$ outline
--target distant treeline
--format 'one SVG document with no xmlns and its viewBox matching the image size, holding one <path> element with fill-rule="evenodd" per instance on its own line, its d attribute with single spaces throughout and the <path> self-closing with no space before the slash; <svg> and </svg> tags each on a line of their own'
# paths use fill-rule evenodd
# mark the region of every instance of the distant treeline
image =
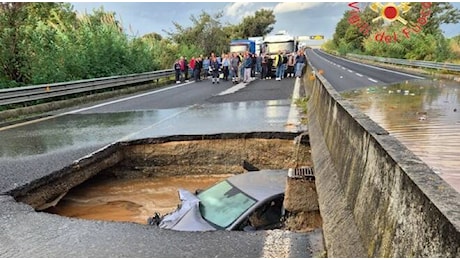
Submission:
<svg viewBox="0 0 460 260">
<path fill-rule="evenodd" d="M 0 3 L 0 88 L 51 83 L 144 72 L 171 68 L 175 60 L 181 56 L 191 57 L 201 55 L 206 55 L 212 51 L 219 53 L 228 50 L 230 39 L 267 34 L 273 29 L 272 25 L 276 22 L 273 11 L 263 9 L 256 12 L 254 16 L 246 16 L 239 25 L 221 25 L 222 12 L 212 16 L 202 11 L 198 18 L 191 16 L 193 26 L 185 28 L 175 22 L 176 32 L 167 32 L 168 38 L 154 32 L 140 37 L 127 35 L 121 23 L 115 19 L 115 13 L 105 11 L 101 8 L 89 14 L 77 14 L 70 3 L 38 2 L 28 2 Z"/>
</svg>

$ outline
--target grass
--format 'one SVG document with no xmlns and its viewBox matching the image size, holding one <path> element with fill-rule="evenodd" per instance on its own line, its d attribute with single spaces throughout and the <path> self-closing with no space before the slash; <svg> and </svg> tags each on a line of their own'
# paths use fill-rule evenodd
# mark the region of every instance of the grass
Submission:
<svg viewBox="0 0 460 260">
<path fill-rule="evenodd" d="M 304 124 L 304 126 L 307 122 L 307 110 L 308 98 L 306 97 L 303 97 L 296 99 L 294 102 L 299 109 L 301 114 L 301 124 Z"/>
</svg>

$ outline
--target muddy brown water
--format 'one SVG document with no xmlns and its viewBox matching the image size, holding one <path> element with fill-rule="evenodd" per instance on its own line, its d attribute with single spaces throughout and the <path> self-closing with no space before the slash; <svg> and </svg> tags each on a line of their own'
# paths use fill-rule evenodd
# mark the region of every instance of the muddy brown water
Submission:
<svg viewBox="0 0 460 260">
<path fill-rule="evenodd" d="M 147 224 L 147 219 L 157 213 L 163 215 L 174 211 L 180 203 L 177 189 L 182 188 L 193 192 L 198 189 L 204 189 L 233 175 L 234 174 L 221 174 L 216 175 L 172 176 L 164 176 L 149 178 L 123 179 L 105 178 L 97 178 L 75 188 L 70 191 L 57 205 L 46 210 L 46 212 L 63 216 L 92 220 L 97 220 L 123 222 L 132 222 L 142 224 Z M 301 232 L 308 232 L 322 227 L 322 220 L 320 214 L 314 182 L 289 179 L 285 199 L 285 208 L 291 213 L 286 220 L 284 229 Z"/>
<path fill-rule="evenodd" d="M 204 189 L 225 178 L 232 175 L 224 174 L 226 175 L 206 175 L 184 176 L 165 176 L 150 178 L 124 179 L 112 179 L 101 178 L 88 182 L 73 189 L 54 207 L 48 209 L 47 212 L 69 217 L 97 220 L 134 222 L 142 224 L 147 224 L 147 218 L 153 216 L 156 211 L 162 215 L 174 211 L 180 203 L 178 195 L 178 188 L 182 188 L 193 192 L 197 189 Z"/>
<path fill-rule="evenodd" d="M 372 119 L 380 125 L 418 156 L 448 183 L 460 193 L 460 84 L 454 81 L 442 80 L 422 80 L 418 81 L 406 82 L 392 86 L 369 88 L 364 90 L 342 93 L 342 95 L 350 100 Z"/>
</svg>

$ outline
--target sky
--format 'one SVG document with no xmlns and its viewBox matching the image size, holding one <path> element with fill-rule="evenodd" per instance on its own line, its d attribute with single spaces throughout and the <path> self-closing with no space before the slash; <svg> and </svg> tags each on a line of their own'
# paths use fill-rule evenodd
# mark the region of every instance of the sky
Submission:
<svg viewBox="0 0 460 260">
<path fill-rule="evenodd" d="M 187 1 L 165 2 L 114 2 L 70 2 L 76 12 L 92 14 L 93 10 L 102 7 L 107 12 L 115 12 L 117 18 L 122 24 L 128 34 L 137 37 L 153 32 L 166 36 L 166 32 L 176 32 L 173 21 L 184 27 L 193 26 L 190 18 L 193 14 L 197 18 L 203 10 L 209 14 L 215 14 L 222 11 L 224 15 L 221 19 L 222 23 L 239 24 L 244 16 L 252 15 L 259 9 L 269 9 L 274 11 L 276 22 L 272 33 L 283 30 L 294 36 L 307 35 L 324 35 L 326 39 L 331 39 L 338 21 L 343 17 L 344 12 L 351 9 L 348 5 L 349 2 L 252 2 L 248 1 L 230 2 L 191 2 Z M 460 24 L 440 26 L 446 37 L 452 37 L 460 34 Z M 460 9 L 460 2 L 451 2 L 455 7 Z"/>
</svg>

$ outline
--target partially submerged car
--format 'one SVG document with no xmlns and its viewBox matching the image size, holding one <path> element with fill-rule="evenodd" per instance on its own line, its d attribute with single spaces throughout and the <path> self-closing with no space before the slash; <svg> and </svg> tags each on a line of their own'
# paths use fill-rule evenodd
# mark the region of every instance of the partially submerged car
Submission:
<svg viewBox="0 0 460 260">
<path fill-rule="evenodd" d="M 202 231 L 225 230 L 255 230 L 272 229 L 281 227 L 284 214 L 283 204 L 288 170 L 259 170 L 236 175 L 228 178 L 196 194 L 183 189 L 179 189 L 179 196 L 182 203 L 177 210 L 162 217 L 157 216 L 156 221 L 149 219 L 150 224 L 158 224 L 160 228 L 182 231 Z"/>
</svg>

